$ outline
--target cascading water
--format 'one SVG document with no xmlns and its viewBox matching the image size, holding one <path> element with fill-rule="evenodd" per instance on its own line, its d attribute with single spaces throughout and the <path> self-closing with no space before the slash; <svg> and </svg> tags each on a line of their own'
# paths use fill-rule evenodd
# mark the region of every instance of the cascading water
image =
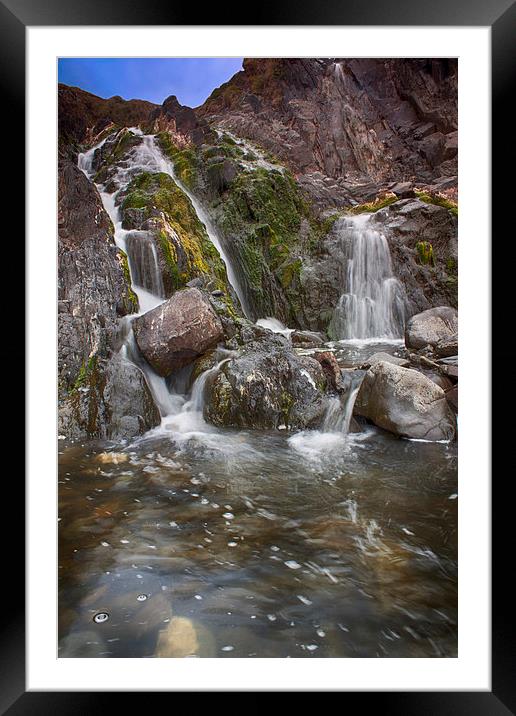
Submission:
<svg viewBox="0 0 516 716">
<path fill-rule="evenodd" d="M 341 220 L 340 237 L 343 259 L 343 292 L 335 309 L 331 323 L 331 331 L 338 340 L 353 339 L 369 339 L 373 338 L 398 339 L 403 335 L 404 323 L 404 294 L 401 284 L 393 275 L 388 243 L 383 233 L 370 227 L 370 217 L 366 214 Z"/>
<path fill-rule="evenodd" d="M 123 229 L 120 213 L 116 200 L 118 193 L 123 190 L 136 175 L 144 171 L 168 173 L 189 197 L 200 219 L 205 225 L 209 236 L 226 265 L 229 279 L 237 295 L 241 299 L 228 258 L 224 254 L 217 237 L 200 206 L 175 176 L 173 165 L 160 152 L 153 135 L 145 135 L 137 128 L 131 128 L 132 133 L 141 137 L 143 141 L 131 150 L 128 160 L 118 167 L 112 179 L 118 189 L 111 194 L 101 185 L 97 185 L 105 209 L 113 222 L 115 244 L 127 254 L 132 287 L 138 298 L 140 309 L 140 315 L 159 305 L 165 297 L 155 244 L 150 232 Z M 165 379 L 157 375 L 141 357 L 136 345 L 129 318 L 126 327 L 126 337 L 121 349 L 122 355 L 140 368 L 143 372 L 162 417 L 188 415 L 187 422 L 199 425 L 204 422 L 202 418 L 202 398 L 206 380 L 220 365 L 202 374 L 194 384 L 190 400 L 179 390 L 170 390 Z M 92 181 L 95 152 L 104 145 L 105 140 L 78 157 L 78 166 Z"/>
</svg>

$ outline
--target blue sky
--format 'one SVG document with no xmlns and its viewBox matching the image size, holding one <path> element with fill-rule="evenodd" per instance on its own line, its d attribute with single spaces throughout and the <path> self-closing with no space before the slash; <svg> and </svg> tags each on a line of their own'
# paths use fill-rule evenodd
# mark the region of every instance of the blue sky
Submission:
<svg viewBox="0 0 516 716">
<path fill-rule="evenodd" d="M 167 97 L 173 94 L 177 96 L 181 104 L 193 107 L 201 105 L 212 91 L 233 76 L 242 66 L 242 58 L 61 58 L 58 62 L 58 76 L 59 82 L 78 87 L 104 98 L 118 95 L 126 99 L 144 99 L 159 104 Z"/>
</svg>

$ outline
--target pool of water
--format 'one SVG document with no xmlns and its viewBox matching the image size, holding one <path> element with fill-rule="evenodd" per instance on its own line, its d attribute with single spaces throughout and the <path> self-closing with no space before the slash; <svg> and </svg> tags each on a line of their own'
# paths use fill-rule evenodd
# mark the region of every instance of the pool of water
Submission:
<svg viewBox="0 0 516 716">
<path fill-rule="evenodd" d="M 91 442 L 72 445 L 59 442 L 59 657 L 452 657 L 457 655 L 457 446 L 405 441 L 369 426 L 348 436 L 310 431 L 299 433 L 223 430 L 208 427 L 198 413 L 163 421 L 160 427 L 132 443 Z"/>
</svg>

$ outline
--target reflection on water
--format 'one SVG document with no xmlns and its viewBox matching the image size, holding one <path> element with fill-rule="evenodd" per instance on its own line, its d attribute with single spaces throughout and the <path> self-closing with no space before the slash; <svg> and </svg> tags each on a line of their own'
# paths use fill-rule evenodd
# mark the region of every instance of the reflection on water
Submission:
<svg viewBox="0 0 516 716">
<path fill-rule="evenodd" d="M 165 425 L 132 444 L 91 443 L 61 447 L 59 487 L 59 657 L 448 657 L 457 655 L 457 446 L 406 442 L 372 428 L 347 436 L 318 432 L 293 434 L 208 429 L 191 413 L 191 431 Z"/>
</svg>

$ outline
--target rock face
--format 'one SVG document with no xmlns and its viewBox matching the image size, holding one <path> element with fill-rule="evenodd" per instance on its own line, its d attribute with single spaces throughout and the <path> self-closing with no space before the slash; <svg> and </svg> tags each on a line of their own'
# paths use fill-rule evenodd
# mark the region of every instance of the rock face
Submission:
<svg viewBox="0 0 516 716">
<path fill-rule="evenodd" d="M 120 348 L 119 318 L 137 310 L 138 302 L 130 287 L 126 256 L 114 245 L 111 221 L 104 210 L 97 190 L 74 164 L 65 159 L 59 163 L 58 244 L 58 333 L 59 413 L 60 433 L 68 437 L 109 437 L 137 435 L 158 422 L 159 418 L 142 374 L 138 370 L 136 376 L 127 366 L 115 376 L 112 371 L 111 360 L 116 360 L 116 351 Z M 125 390 L 133 406 L 140 404 L 131 420 L 125 419 L 121 402 Z M 127 379 L 126 388 L 120 383 Z"/>
<path fill-rule="evenodd" d="M 277 334 L 252 341 L 244 346 L 237 357 L 224 364 L 212 382 L 206 388 L 205 418 L 214 425 L 254 428 L 297 428 L 316 427 L 321 424 L 327 403 L 324 395 L 325 379 L 320 365 L 312 358 L 301 358 L 294 354 L 287 339 Z"/>
<path fill-rule="evenodd" d="M 423 374 L 411 369 L 405 368 L 386 362 L 378 362 L 366 372 L 356 400 L 354 410 L 355 414 L 365 417 L 378 426 L 399 436 L 433 441 L 454 439 L 456 419 L 450 409 L 443 390 Z"/>
<path fill-rule="evenodd" d="M 458 315 L 456 310 L 449 307 L 442 306 L 427 310 L 413 316 L 406 325 L 405 340 L 407 347 L 417 350 L 425 347 L 429 345 L 433 347 L 437 345 L 440 341 L 456 336 L 458 328 Z"/>
<path fill-rule="evenodd" d="M 116 342 L 117 318 L 134 310 L 123 272 L 123 256 L 114 243 L 112 224 L 104 210 L 98 193 L 81 171 L 70 162 L 61 162 L 59 169 L 58 223 L 58 269 L 59 378 L 64 388 L 71 387 L 91 355 L 106 355 Z"/>
<path fill-rule="evenodd" d="M 341 178 L 348 183 L 414 180 L 426 183 L 439 176 L 456 176 L 457 82 L 457 60 L 336 59 L 246 59 L 240 72 L 214 92 L 197 112 L 241 136 L 253 140 L 284 161 L 296 172 L 306 175 L 319 172 L 331 178 Z"/>
<path fill-rule="evenodd" d="M 186 144 L 190 142 L 199 145 L 207 141 L 215 135 L 213 131 L 209 126 L 206 120 L 198 116 L 192 108 L 181 105 L 178 101 L 176 96 L 171 95 L 163 102 L 162 106 L 157 108 L 151 113 L 150 120 L 152 124 L 152 128 L 154 132 L 166 130 L 173 135 L 178 141 Z"/>
<path fill-rule="evenodd" d="M 457 307 L 457 271 L 458 267 L 457 216 L 446 207 L 426 202 L 418 198 L 397 201 L 371 215 L 371 225 L 385 233 L 389 244 L 393 269 L 396 276 L 402 283 L 406 294 L 408 315 L 420 312 L 437 305 Z"/>
<path fill-rule="evenodd" d="M 220 320 L 213 310 L 207 297 L 197 288 L 188 288 L 177 292 L 168 300 L 134 320 L 133 327 L 136 342 L 143 356 L 159 375 L 168 376 L 172 372 L 193 361 L 199 356 L 222 340 L 224 336 L 223 328 Z"/>
</svg>

